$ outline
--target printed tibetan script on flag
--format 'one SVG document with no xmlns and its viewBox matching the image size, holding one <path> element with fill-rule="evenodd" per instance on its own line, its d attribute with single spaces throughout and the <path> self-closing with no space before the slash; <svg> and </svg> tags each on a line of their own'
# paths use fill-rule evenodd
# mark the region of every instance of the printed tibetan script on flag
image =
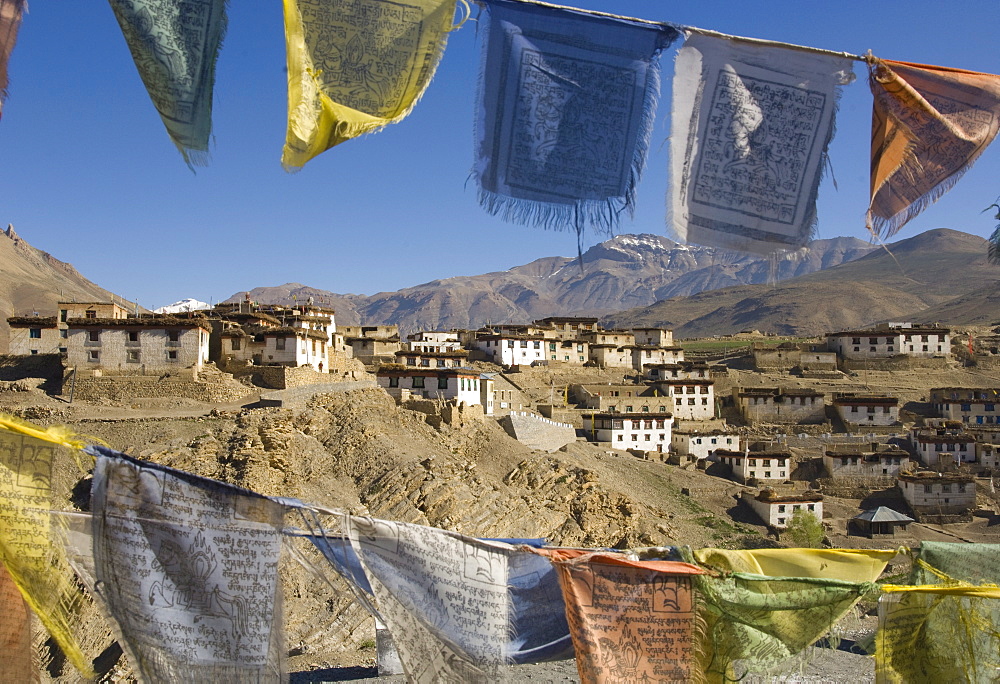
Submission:
<svg viewBox="0 0 1000 684">
<path fill-rule="evenodd" d="M 495 585 L 505 585 L 510 613 L 505 635 L 507 642 L 502 648 L 504 662 L 531 663 L 572 657 L 572 645 L 566 620 L 562 596 L 555 570 L 548 560 L 519 546 L 526 543 L 541 544 L 542 540 L 508 539 L 478 540 L 435 528 L 412 526 L 401 528 L 387 521 L 361 519 L 359 524 L 373 530 L 400 530 L 415 541 L 418 537 L 431 540 L 428 548 L 439 548 L 444 545 L 462 549 L 461 557 L 477 557 L 482 549 L 504 559 L 506 578 Z M 341 576 L 355 587 L 357 599 L 378 619 L 396 624 L 397 631 L 408 632 L 396 622 L 397 616 L 386 618 L 367 599 L 374 591 L 350 538 L 313 529 L 308 537 L 322 552 Z M 390 583 L 382 585 L 396 596 L 412 596 L 423 591 L 409 586 L 408 571 L 400 569 Z M 449 607 L 449 612 L 455 612 L 453 623 L 473 621 L 480 617 L 479 608 L 472 603 L 457 603 Z M 447 626 L 440 628 L 428 625 L 434 620 L 424 620 L 424 626 L 429 629 L 428 639 L 462 644 L 463 638 Z M 454 579 L 437 573 L 439 568 L 430 576 L 420 574 L 420 585 L 443 578 L 442 587 L 457 587 Z M 369 553 L 368 557 L 375 568 L 408 563 L 405 558 L 373 560 Z M 421 560 L 421 564 L 437 564 L 441 558 L 430 552 Z M 457 573 L 465 567 L 455 562 L 457 555 L 449 562 Z M 469 592 L 477 594 L 476 586 L 469 584 Z M 364 535 L 367 541 L 375 535 Z M 416 614 L 418 620 L 427 617 Z"/>
<path fill-rule="evenodd" d="M 0 417 L 0 558 L 26 601 L 73 665 L 85 675 L 91 672 L 90 662 L 83 654 L 74 633 L 74 617 L 84 600 L 62 547 L 58 523 L 52 516 L 53 492 L 68 496 L 73 478 L 65 477 L 77 460 L 70 452 L 76 448 L 42 429 L 14 424 Z"/>
<path fill-rule="evenodd" d="M 282 162 L 287 169 L 296 169 L 327 149 L 360 135 L 378 130 L 407 116 L 431 81 L 445 46 L 455 12 L 456 0 L 356 0 L 352 2 L 334 2 L 330 0 L 284 0 L 284 9 L 288 75 L 288 127 Z"/>
<path fill-rule="evenodd" d="M 499 0 L 488 2 L 489 24 L 484 48 L 474 174 L 480 186 L 480 203 L 491 213 L 512 221 L 552 228 L 615 230 L 620 212 L 633 210 L 635 189 L 644 164 L 659 91 L 658 55 L 679 35 L 674 29 L 582 14 L 570 10 Z"/>
<path fill-rule="evenodd" d="M 507 584 L 507 562 L 505 545 L 473 540 L 454 533 L 416 525 L 367 518 L 347 517 L 350 541 L 362 563 L 376 599 L 377 607 L 391 633 L 408 679 L 415 682 L 459 681 L 464 682 L 491 682 L 497 679 L 500 666 L 505 664 L 510 618 Z"/>
<path fill-rule="evenodd" d="M 216 61 L 226 27 L 225 0 L 109 0 L 112 6 L 143 82 L 173 141 L 189 165 L 206 163 L 211 131 L 211 114 Z"/>
<path fill-rule="evenodd" d="M 833 135 L 839 86 L 854 80 L 850 59 L 728 39 L 694 35 L 688 38 L 676 58 L 673 94 L 668 228 L 681 240 L 713 247 L 761 253 L 802 247 L 812 238 L 816 219 L 816 198 L 826 158 L 826 148 Z"/>
<path fill-rule="evenodd" d="M 694 612 L 691 576 L 703 572 L 692 564 L 669 561 L 630 561 L 618 554 L 598 553 L 579 555 L 574 551 L 541 550 L 552 559 L 559 573 L 581 681 L 587 684 L 627 682 L 679 682 L 691 680 L 694 660 L 693 625 Z"/>
<path fill-rule="evenodd" d="M 871 202 L 868 214 L 868 228 L 881 237 L 891 237 L 907 222 L 949 190 L 974 163 L 1000 130 L 1000 76 L 954 69 L 886 60 L 872 60 L 869 82 L 873 95 L 871 162 Z"/>
<path fill-rule="evenodd" d="M 91 447 L 98 456 L 93 482 L 94 560 L 98 592 L 122 631 L 123 647 L 137 669 L 149 681 L 282 681 L 284 648 L 278 568 L 282 545 L 283 507 L 270 499 L 242 489 L 150 463 L 141 462 L 100 447 Z"/>
</svg>

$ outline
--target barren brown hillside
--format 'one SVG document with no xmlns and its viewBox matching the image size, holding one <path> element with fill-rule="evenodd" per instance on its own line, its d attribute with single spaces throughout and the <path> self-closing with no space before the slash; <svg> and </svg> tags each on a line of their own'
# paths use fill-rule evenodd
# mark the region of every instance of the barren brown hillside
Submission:
<svg viewBox="0 0 1000 684">
<path fill-rule="evenodd" d="M 111 301 L 114 295 L 86 279 L 71 265 L 33 247 L 18 236 L 11 225 L 0 236 L 0 315 L 5 323 L 0 326 L 0 349 L 7 350 L 10 329 L 6 326 L 6 318 L 13 315 L 31 315 L 36 312 L 44 316 L 55 315 L 56 304 L 60 299 L 82 301 Z"/>
</svg>

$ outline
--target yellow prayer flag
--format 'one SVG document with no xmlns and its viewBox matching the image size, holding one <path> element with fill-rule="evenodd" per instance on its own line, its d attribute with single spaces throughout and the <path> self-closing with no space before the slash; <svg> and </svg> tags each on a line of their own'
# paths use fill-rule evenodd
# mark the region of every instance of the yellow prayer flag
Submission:
<svg viewBox="0 0 1000 684">
<path fill-rule="evenodd" d="M 741 572 L 780 577 L 803 577 L 833 579 L 854 582 L 874 582 L 898 551 L 833 549 L 760 549 L 740 551 L 707 548 L 694 550 L 694 554 L 698 562 L 726 572 Z"/>
<path fill-rule="evenodd" d="M 352 2 L 335 2 L 331 0 L 284 0 L 288 79 L 288 128 L 282 161 L 286 169 L 296 169 L 327 149 L 359 135 L 378 130 L 407 116 L 430 82 L 445 47 L 447 34 L 451 30 L 457 0 L 356 0 Z"/>
<path fill-rule="evenodd" d="M 84 656 L 72 632 L 72 616 L 79 608 L 84 596 L 76 583 L 61 544 L 56 540 L 53 526 L 56 522 L 51 515 L 54 481 L 68 464 L 80 461 L 78 451 L 83 445 L 58 428 L 42 429 L 0 415 L 0 558 L 23 597 L 74 666 L 84 674 L 92 676 L 91 664 Z"/>
</svg>

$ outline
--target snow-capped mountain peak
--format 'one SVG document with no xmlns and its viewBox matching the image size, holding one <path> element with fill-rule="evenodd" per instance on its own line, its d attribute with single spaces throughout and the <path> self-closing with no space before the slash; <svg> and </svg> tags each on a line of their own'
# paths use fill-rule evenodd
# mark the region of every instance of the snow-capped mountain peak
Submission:
<svg viewBox="0 0 1000 684">
<path fill-rule="evenodd" d="M 155 314 L 170 314 L 187 312 L 211 308 L 209 304 L 192 298 L 188 298 L 153 310 Z"/>
</svg>

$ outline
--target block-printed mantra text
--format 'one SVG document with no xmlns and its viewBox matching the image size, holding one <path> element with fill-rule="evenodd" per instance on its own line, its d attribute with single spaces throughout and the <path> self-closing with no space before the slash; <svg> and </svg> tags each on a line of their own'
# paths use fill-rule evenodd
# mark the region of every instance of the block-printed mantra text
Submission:
<svg viewBox="0 0 1000 684">
<path fill-rule="evenodd" d="M 569 197 L 616 197 L 626 193 L 632 153 L 627 137 L 633 124 L 637 85 L 635 71 L 597 62 L 526 49 L 521 51 L 519 67 L 520 88 L 514 118 L 509 155 L 508 184 L 532 189 L 545 188 L 547 193 Z"/>
<path fill-rule="evenodd" d="M 332 3 L 315 0 L 298 0 L 309 53 L 324 91 L 333 101 L 373 116 L 391 118 L 404 107 L 408 83 L 416 76 L 417 82 L 424 82 L 434 52 L 415 60 L 424 26 L 424 13 L 418 5 L 379 0 L 349 3 Z"/>
<path fill-rule="evenodd" d="M 805 181 L 812 177 L 806 174 L 826 104 L 826 95 L 820 92 L 723 71 L 719 73 L 701 140 L 700 164 L 693 185 L 693 202 L 783 224 L 794 224 Z"/>
</svg>

